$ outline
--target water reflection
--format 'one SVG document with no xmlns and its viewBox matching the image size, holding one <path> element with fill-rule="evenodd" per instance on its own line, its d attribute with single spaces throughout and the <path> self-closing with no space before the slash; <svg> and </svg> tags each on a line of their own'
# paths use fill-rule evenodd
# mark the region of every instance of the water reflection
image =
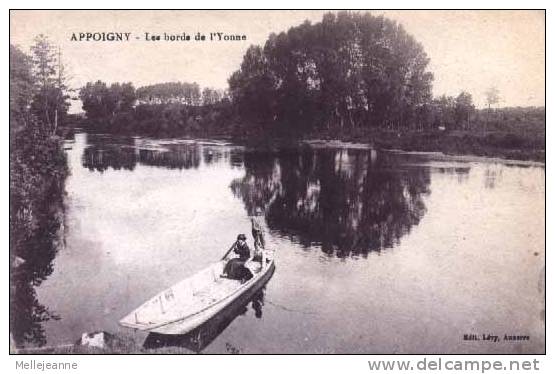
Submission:
<svg viewBox="0 0 555 374">
<path fill-rule="evenodd" d="M 487 166 L 484 172 L 484 184 L 485 188 L 489 189 L 493 189 L 495 188 L 497 183 L 501 180 L 502 176 L 502 168 L 497 166 Z"/>
<path fill-rule="evenodd" d="M 87 138 L 88 145 L 84 150 L 82 158 L 82 163 L 84 167 L 92 171 L 94 170 L 102 172 L 110 168 L 117 170 L 123 169 L 128 170 L 132 170 L 136 167 L 137 161 L 136 151 L 134 147 L 134 139 L 125 137 L 117 138 L 109 138 L 98 135 L 89 135 Z"/>
<path fill-rule="evenodd" d="M 219 145 L 202 144 L 195 142 L 170 142 L 166 143 L 158 141 L 151 144 L 142 139 L 129 137 L 109 137 L 101 135 L 88 135 L 87 144 L 82 157 L 82 165 L 91 171 L 98 171 L 103 172 L 110 168 L 116 170 L 133 170 L 138 164 L 173 169 L 196 169 L 202 164 L 209 165 L 227 161 L 233 167 L 241 166 L 243 161 L 240 150 L 232 147 L 223 147 Z"/>
<path fill-rule="evenodd" d="M 186 334 L 180 335 L 166 335 L 154 333 L 150 333 L 145 340 L 143 344 L 143 348 L 150 349 L 168 347 L 183 347 L 193 351 L 199 353 L 203 350 L 219 336 L 238 316 L 246 314 L 248 311 L 249 304 L 253 311 L 256 318 L 262 318 L 265 292 L 265 286 L 273 275 L 274 269 L 271 269 L 272 273 L 264 283 L 257 286 L 247 292 L 234 301 L 221 312 L 203 324 Z"/>
<path fill-rule="evenodd" d="M 138 162 L 145 165 L 164 167 L 170 169 L 184 169 L 199 168 L 201 156 L 199 144 L 184 144 L 182 145 L 174 145 L 167 151 L 140 149 L 138 152 Z"/>
<path fill-rule="evenodd" d="M 27 203 L 34 210 L 28 215 L 32 221 L 32 230 L 25 226 L 25 212 L 11 217 L 14 221 L 10 237 L 10 249 L 17 249 L 15 264 L 10 269 L 10 331 L 17 346 L 31 345 L 42 346 L 46 344 L 46 337 L 43 323 L 52 319 L 61 319 L 58 315 L 52 312 L 37 299 L 36 289 L 53 271 L 53 261 L 59 249 L 63 243 L 63 236 L 65 213 L 63 201 L 65 176 L 60 179 L 47 179 L 42 181 L 44 190 L 37 194 L 26 197 L 32 201 Z M 11 202 L 11 209 L 18 212 L 20 203 L 16 196 Z"/>
<path fill-rule="evenodd" d="M 253 214 L 256 209 L 262 209 L 266 214 L 267 223 L 270 229 L 294 238 L 304 246 L 320 245 L 325 253 L 342 257 L 353 255 L 366 256 L 369 251 L 377 251 L 393 246 L 418 223 L 426 212 L 424 198 L 430 191 L 430 170 L 426 168 L 413 168 L 404 166 L 396 155 L 378 154 L 373 150 L 359 149 L 314 149 L 306 147 L 299 150 L 284 150 L 274 153 L 246 152 L 244 156 L 245 176 L 231 183 L 232 192 L 242 200 L 249 215 Z"/>
</svg>

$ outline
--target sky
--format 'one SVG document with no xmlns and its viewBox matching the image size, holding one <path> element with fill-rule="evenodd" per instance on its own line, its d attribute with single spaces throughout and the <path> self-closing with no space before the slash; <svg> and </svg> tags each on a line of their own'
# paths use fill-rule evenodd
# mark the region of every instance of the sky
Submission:
<svg viewBox="0 0 555 374">
<path fill-rule="evenodd" d="M 19 11 L 10 11 L 10 42 L 28 52 L 35 36 L 42 33 L 61 48 L 62 58 L 70 73 L 72 87 L 78 88 L 90 81 L 102 80 L 108 83 L 130 81 L 137 87 L 149 84 L 173 81 L 196 82 L 203 87 L 226 88 L 228 76 L 239 68 L 244 53 L 251 44 L 263 45 L 270 33 L 284 31 L 307 20 L 315 23 L 320 21 L 325 11 L 46 11 Z M 394 11 L 377 10 L 369 12 L 375 15 L 383 15 L 397 21 L 422 44 L 430 59 L 429 70 L 434 74 L 433 95 L 455 95 L 465 90 L 471 94 L 477 107 L 485 107 L 485 91 L 493 85 L 499 89 L 501 97 L 500 106 L 545 106 L 545 11 Z M 193 36 L 198 32 L 207 35 L 218 32 L 234 35 L 245 35 L 247 40 L 233 41 L 145 41 L 145 33 L 160 35 L 186 33 Z M 86 32 L 131 32 L 130 42 L 86 41 L 71 41 L 72 35 Z"/>
</svg>

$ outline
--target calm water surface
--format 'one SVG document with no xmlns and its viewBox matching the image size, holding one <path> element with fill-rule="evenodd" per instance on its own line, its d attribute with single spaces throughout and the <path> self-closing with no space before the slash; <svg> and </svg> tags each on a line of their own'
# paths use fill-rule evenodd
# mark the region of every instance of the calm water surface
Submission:
<svg viewBox="0 0 555 374">
<path fill-rule="evenodd" d="M 124 334 L 143 344 L 147 335 L 119 327 L 117 321 L 153 295 L 218 260 L 240 232 L 250 235 L 250 217 L 258 208 L 264 210 L 268 245 L 275 249 L 276 271 L 264 290 L 238 304 L 198 349 L 206 353 L 368 353 L 499 352 L 540 353 L 544 350 L 545 167 L 535 165 L 518 165 L 475 159 L 457 159 L 433 155 L 381 152 L 361 147 L 300 146 L 276 150 L 259 150 L 211 141 L 185 141 L 79 134 L 65 144 L 71 173 L 67 181 L 64 240 L 52 264 L 53 272 L 36 290 L 38 302 L 61 317 L 41 323 L 48 345 L 73 342 L 84 332 L 103 330 Z M 529 334 L 530 342 L 492 343 L 463 341 L 463 334 Z M 179 340 L 154 344 L 181 344 Z"/>
</svg>

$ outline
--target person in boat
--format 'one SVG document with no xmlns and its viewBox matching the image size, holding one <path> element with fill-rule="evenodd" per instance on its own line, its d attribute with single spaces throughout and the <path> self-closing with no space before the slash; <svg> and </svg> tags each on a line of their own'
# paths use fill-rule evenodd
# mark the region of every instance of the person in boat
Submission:
<svg viewBox="0 0 555 374">
<path fill-rule="evenodd" d="M 260 219 L 262 212 L 260 208 L 256 208 L 255 215 L 251 217 L 251 221 L 252 233 L 254 241 L 255 253 L 252 260 L 262 262 L 263 258 L 263 253 L 262 251 L 265 247 L 265 241 L 262 226 Z"/>
<path fill-rule="evenodd" d="M 226 277 L 233 279 L 238 279 L 244 281 L 249 280 L 253 276 L 251 272 L 245 265 L 246 261 L 250 259 L 250 249 L 246 241 L 247 239 L 244 234 L 239 234 L 235 243 L 233 247 L 233 252 L 238 255 L 238 257 L 230 259 L 226 264 L 223 272 Z"/>
</svg>

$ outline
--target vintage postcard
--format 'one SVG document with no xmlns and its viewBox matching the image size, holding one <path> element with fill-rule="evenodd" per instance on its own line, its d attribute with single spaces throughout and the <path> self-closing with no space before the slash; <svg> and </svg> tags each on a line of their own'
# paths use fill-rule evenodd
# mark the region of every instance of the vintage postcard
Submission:
<svg viewBox="0 0 555 374">
<path fill-rule="evenodd" d="M 545 10 L 226 10 L 11 10 L 9 55 L 10 123 L 10 353 L 155 354 L 544 354 L 546 338 L 545 289 L 546 205 Z"/>
</svg>

